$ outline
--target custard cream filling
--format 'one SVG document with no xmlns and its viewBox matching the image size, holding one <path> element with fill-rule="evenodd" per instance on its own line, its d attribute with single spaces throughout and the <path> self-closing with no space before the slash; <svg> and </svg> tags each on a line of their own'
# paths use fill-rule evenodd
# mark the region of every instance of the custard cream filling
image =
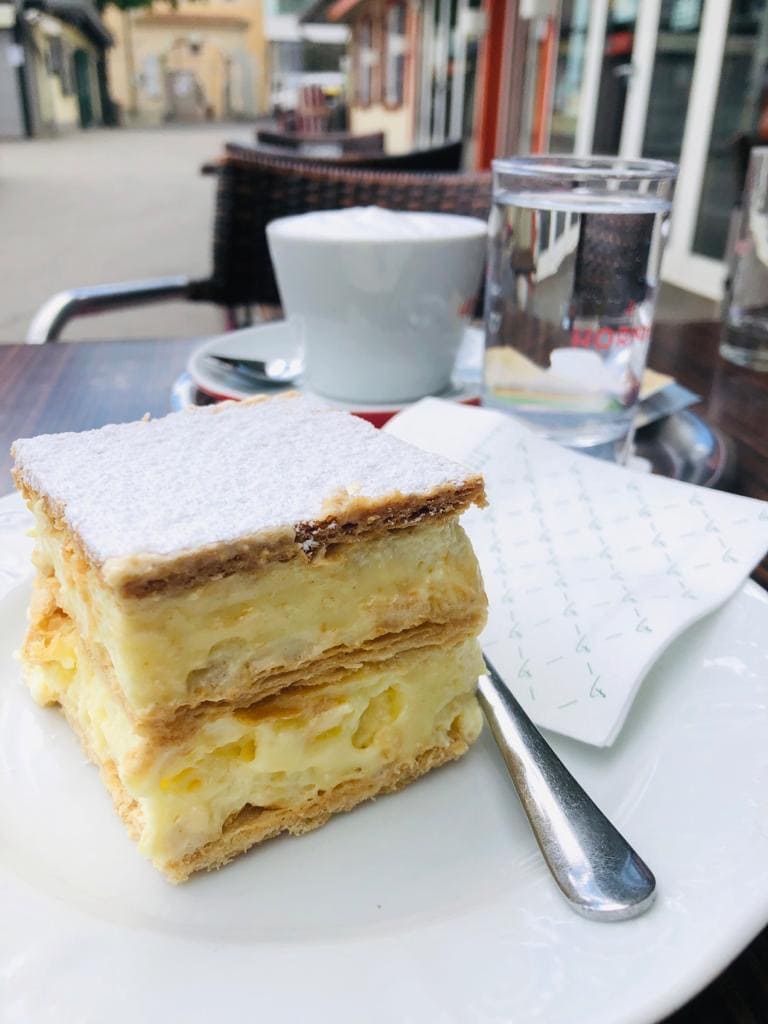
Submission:
<svg viewBox="0 0 768 1024">
<path fill-rule="evenodd" d="M 130 598 L 106 586 L 97 573 L 77 552 L 65 532 L 54 529 L 38 502 L 36 509 L 36 564 L 43 577 L 55 574 L 59 587 L 57 600 L 92 646 L 106 652 L 128 707 L 137 719 L 206 700 L 233 699 L 238 686 L 247 691 L 254 678 L 299 668 L 337 649 L 355 649 L 372 640 L 428 623 L 442 624 L 474 617 L 479 632 L 485 612 L 485 598 L 477 562 L 468 538 L 455 518 L 424 524 L 368 540 L 338 545 L 309 563 L 302 559 L 270 564 L 258 570 L 211 580 L 186 590 Z"/>
<path fill-rule="evenodd" d="M 417 649 L 362 668 L 326 685 L 292 688 L 245 709 L 227 711 L 205 722 L 192 734 L 146 759 L 141 749 L 143 741 L 80 640 L 71 620 L 59 611 L 35 627 L 24 655 L 27 673 L 34 696 L 41 703 L 59 702 L 97 763 L 113 765 L 126 792 L 139 805 L 140 847 L 159 867 L 173 863 L 219 837 L 228 818 L 247 806 L 262 808 L 297 808 L 344 782 L 372 776 L 389 765 L 409 762 L 430 748 L 446 746 L 458 736 L 471 744 L 481 729 L 481 715 L 473 692 L 482 666 L 478 643 L 470 639 L 452 647 Z"/>
</svg>

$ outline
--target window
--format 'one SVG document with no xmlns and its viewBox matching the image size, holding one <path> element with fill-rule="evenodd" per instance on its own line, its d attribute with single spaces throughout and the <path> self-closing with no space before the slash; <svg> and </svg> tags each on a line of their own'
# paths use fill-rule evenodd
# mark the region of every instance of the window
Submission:
<svg viewBox="0 0 768 1024">
<path fill-rule="evenodd" d="M 73 62 L 72 48 L 57 37 L 50 39 L 49 48 L 49 59 L 51 70 L 59 77 L 63 96 L 72 95 L 74 90 L 72 61 Z"/>
<path fill-rule="evenodd" d="M 303 44 L 303 59 L 302 68 L 304 72 L 330 72 L 339 73 L 341 65 L 341 61 L 346 51 L 346 44 L 324 43 L 318 43 L 305 40 Z"/>
<path fill-rule="evenodd" d="M 734 0 L 731 6 L 720 74 L 720 80 L 710 133 L 707 160 L 702 183 L 695 231 L 692 248 L 694 252 L 717 260 L 722 259 L 726 245 L 731 211 L 743 186 L 739 175 L 734 173 L 734 135 L 739 132 L 754 137 L 768 102 L 768 47 L 766 43 L 768 24 L 768 4 L 763 0 Z"/>
<path fill-rule="evenodd" d="M 62 91 L 64 95 L 73 95 L 75 91 L 74 52 L 70 46 L 65 44 L 64 49 L 64 61 L 61 75 Z"/>
<path fill-rule="evenodd" d="M 356 98 L 359 106 L 369 106 L 372 101 L 373 69 L 375 61 L 375 54 L 373 48 L 373 26 L 370 18 L 365 18 L 359 22 L 357 44 L 356 89 Z"/>
<path fill-rule="evenodd" d="M 277 41 L 272 43 L 273 70 L 280 74 L 299 74 L 303 68 L 303 47 L 301 41 Z"/>
<path fill-rule="evenodd" d="M 590 14 L 589 5 L 578 0 L 564 0 L 561 11 L 556 78 L 551 119 L 550 152 L 570 153 L 574 151 L 585 84 L 585 57 L 588 26 Z"/>
<path fill-rule="evenodd" d="M 277 0 L 277 15 L 301 15 L 308 9 L 309 5 L 306 0 Z"/>
<path fill-rule="evenodd" d="M 401 0 L 397 0 L 388 6 L 386 16 L 386 54 L 385 77 L 385 104 L 394 107 L 401 106 L 404 100 L 406 39 L 405 34 L 406 12 L 406 4 Z"/>
</svg>

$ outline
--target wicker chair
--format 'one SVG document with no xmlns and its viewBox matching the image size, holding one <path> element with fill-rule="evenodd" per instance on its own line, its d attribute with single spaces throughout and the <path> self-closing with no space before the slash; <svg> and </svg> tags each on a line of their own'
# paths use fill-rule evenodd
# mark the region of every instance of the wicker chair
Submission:
<svg viewBox="0 0 768 1024">
<path fill-rule="evenodd" d="M 332 155 L 315 153 L 298 149 L 294 152 L 287 152 L 285 147 L 274 146 L 260 140 L 255 147 L 232 143 L 225 148 L 234 155 L 256 154 L 263 157 L 288 158 L 295 162 L 309 165 L 324 164 L 370 170 L 420 172 L 460 172 L 464 144 L 460 141 L 420 150 L 414 150 L 400 154 L 389 154 L 361 148 L 347 148 L 343 151 Z M 218 174 L 222 160 L 206 162 L 201 169 L 203 174 Z"/>
<path fill-rule="evenodd" d="M 331 155 L 314 154 L 303 144 L 296 146 L 294 152 L 288 153 L 286 145 L 277 145 L 269 141 L 273 133 L 259 131 L 255 152 L 265 155 L 285 156 L 300 161 L 354 165 L 362 169 L 383 170 L 459 172 L 461 166 L 463 151 L 463 142 L 459 140 L 420 150 L 413 150 L 398 154 L 386 154 L 383 149 L 383 135 L 380 135 L 381 145 L 377 147 L 376 136 L 348 136 L 346 141 L 339 144 L 339 152 Z M 252 147 L 232 144 L 226 148 L 234 153 L 247 153 Z M 334 137 L 329 135 L 325 137 L 325 146 L 334 145 Z M 317 145 L 308 141 L 306 146 Z M 303 136 L 308 140 L 313 137 Z"/>
<path fill-rule="evenodd" d="M 329 132 L 312 134 L 293 132 L 282 132 L 266 129 L 257 129 L 256 134 L 256 143 L 264 146 L 280 148 L 288 151 L 285 155 L 293 152 L 311 155 L 311 149 L 318 146 L 338 148 L 338 155 L 367 153 L 384 154 L 384 132 L 379 132 L 357 135 L 346 132 Z"/>
<path fill-rule="evenodd" d="M 410 171 L 425 172 L 459 172 L 462 164 L 463 142 L 459 140 L 420 150 L 414 150 L 398 154 L 387 154 L 363 153 L 355 154 L 356 166 L 371 170 Z M 353 161 L 351 155 L 341 160 Z"/>
<path fill-rule="evenodd" d="M 487 218 L 490 206 L 490 176 L 486 173 L 471 175 L 375 172 L 264 156 L 257 151 L 230 146 L 218 172 L 213 245 L 213 268 L 210 278 L 197 281 L 181 277 L 96 286 L 59 293 L 48 300 L 33 318 L 27 337 L 29 344 L 56 341 L 67 323 L 78 316 L 174 299 L 208 302 L 224 307 L 231 327 L 251 322 L 253 306 L 279 304 L 279 296 L 266 240 L 266 225 L 276 218 L 292 214 L 354 206 L 378 205 L 392 209 L 451 212 Z"/>
</svg>

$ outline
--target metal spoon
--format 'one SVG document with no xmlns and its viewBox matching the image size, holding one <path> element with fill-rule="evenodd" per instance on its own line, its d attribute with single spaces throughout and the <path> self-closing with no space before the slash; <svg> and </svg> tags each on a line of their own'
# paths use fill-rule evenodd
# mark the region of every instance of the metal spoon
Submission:
<svg viewBox="0 0 768 1024">
<path fill-rule="evenodd" d="M 486 656 L 487 675 L 480 676 L 478 684 L 479 700 L 509 771 L 546 863 L 567 901 L 577 913 L 595 920 L 623 920 L 643 914 L 654 902 L 656 883 L 653 873 L 573 778 L 531 721 Z"/>
<path fill-rule="evenodd" d="M 296 382 L 303 370 L 303 361 L 298 357 L 285 358 L 281 357 L 265 360 L 256 360 L 218 355 L 209 353 L 208 358 L 227 365 L 237 373 L 253 381 L 261 384 L 288 385 Z"/>
</svg>

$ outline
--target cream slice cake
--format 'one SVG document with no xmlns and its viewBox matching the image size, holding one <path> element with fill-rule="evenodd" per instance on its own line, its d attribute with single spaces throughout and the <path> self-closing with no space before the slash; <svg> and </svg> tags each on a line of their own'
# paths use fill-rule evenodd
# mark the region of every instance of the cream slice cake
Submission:
<svg viewBox="0 0 768 1024">
<path fill-rule="evenodd" d="M 153 863 L 173 881 L 221 865 L 250 846 L 282 831 L 304 832 L 365 799 L 397 788 L 437 765 L 461 755 L 480 732 L 481 717 L 473 692 L 482 666 L 476 638 L 485 621 L 486 603 L 476 558 L 457 518 L 471 503 L 484 504 L 483 479 L 452 463 L 414 448 L 357 419 L 295 395 L 234 403 L 76 434 L 49 435 L 14 443 L 14 476 L 34 515 L 36 580 L 21 661 L 34 696 L 42 704 L 58 704 L 96 764 L 130 832 Z"/>
</svg>

